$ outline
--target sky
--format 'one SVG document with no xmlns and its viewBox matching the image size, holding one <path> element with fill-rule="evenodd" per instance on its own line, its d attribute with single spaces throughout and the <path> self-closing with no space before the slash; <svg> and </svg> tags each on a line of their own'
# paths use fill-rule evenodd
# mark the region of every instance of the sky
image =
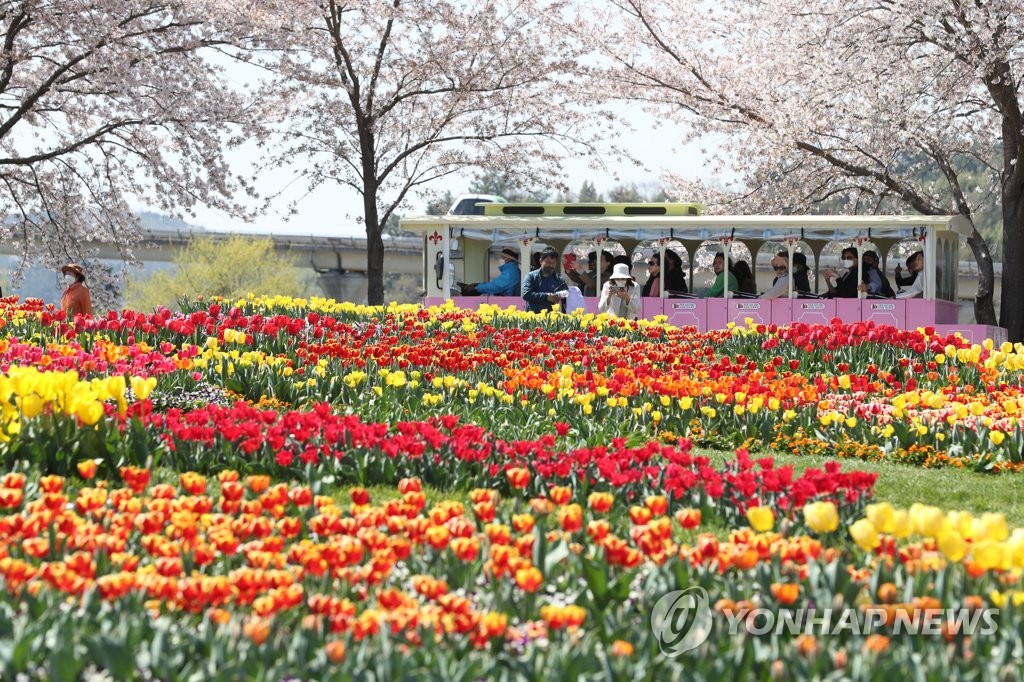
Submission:
<svg viewBox="0 0 1024 682">
<path fill-rule="evenodd" d="M 263 196 L 281 194 L 266 213 L 251 223 L 235 219 L 223 212 L 203 207 L 196 210 L 197 217 L 188 221 L 211 230 L 327 236 L 360 236 L 366 233 L 363 226 L 355 220 L 361 213 L 361 200 L 353 190 L 342 186 L 322 186 L 305 197 L 301 180 L 296 182 L 297 172 L 293 169 L 279 171 L 263 179 L 256 187 Z M 568 159 L 565 164 L 566 183 L 575 191 L 585 180 L 590 180 L 599 192 L 606 192 L 619 184 L 660 185 L 661 172 L 668 169 L 698 178 L 702 172 L 702 159 L 696 144 L 685 147 L 671 142 L 683 138 L 681 127 L 673 123 L 657 123 L 653 117 L 635 105 L 622 107 L 622 112 L 633 124 L 635 132 L 626 132 L 617 143 L 629 149 L 647 168 L 640 168 L 622 159 L 604 157 L 609 173 L 598 173 L 588 168 L 588 158 Z M 449 178 L 430 188 L 442 194 L 448 190 L 454 195 L 466 193 L 471 180 L 468 174 L 461 178 Z M 248 167 L 254 159 L 251 151 L 243 150 L 228 156 L 232 163 L 240 168 Z M 415 215 L 424 213 L 425 202 L 414 198 L 403 214 Z M 288 216 L 288 203 L 300 198 L 295 215 Z"/>
</svg>

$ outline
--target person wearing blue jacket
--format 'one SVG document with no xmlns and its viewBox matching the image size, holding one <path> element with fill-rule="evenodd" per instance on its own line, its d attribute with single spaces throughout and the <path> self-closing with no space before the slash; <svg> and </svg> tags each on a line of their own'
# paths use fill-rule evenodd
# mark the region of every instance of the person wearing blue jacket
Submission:
<svg viewBox="0 0 1024 682">
<path fill-rule="evenodd" d="M 559 255 L 555 249 L 549 247 L 540 253 L 540 268 L 529 272 L 523 281 L 522 296 L 526 303 L 530 312 L 538 313 L 546 310 L 550 310 L 561 303 L 568 291 L 567 285 L 564 279 L 557 274 Z"/>
<path fill-rule="evenodd" d="M 500 260 L 498 277 L 488 282 L 478 283 L 473 286 L 473 291 L 480 295 L 507 296 L 514 296 L 518 294 L 521 282 L 521 272 L 519 266 L 519 255 L 516 250 L 504 247 L 498 255 Z"/>
</svg>

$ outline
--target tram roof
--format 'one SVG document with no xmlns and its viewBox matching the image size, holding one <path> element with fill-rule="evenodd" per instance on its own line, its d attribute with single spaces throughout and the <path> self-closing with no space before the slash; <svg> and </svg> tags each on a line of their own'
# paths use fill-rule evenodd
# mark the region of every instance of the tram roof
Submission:
<svg viewBox="0 0 1024 682">
<path fill-rule="evenodd" d="M 583 239 L 592 236 L 642 240 L 670 236 L 682 239 L 709 240 L 724 237 L 771 240 L 794 236 L 817 240 L 847 240 L 859 237 L 904 239 L 920 235 L 923 230 L 950 231 L 962 236 L 970 236 L 973 230 L 963 216 L 883 215 L 699 215 L 699 204 L 552 204 L 518 203 L 483 205 L 487 215 L 448 215 L 401 218 L 400 229 L 421 233 L 428 233 L 446 226 L 459 230 L 459 235 L 474 239 L 497 241 L 506 238 L 520 236 Z"/>
</svg>

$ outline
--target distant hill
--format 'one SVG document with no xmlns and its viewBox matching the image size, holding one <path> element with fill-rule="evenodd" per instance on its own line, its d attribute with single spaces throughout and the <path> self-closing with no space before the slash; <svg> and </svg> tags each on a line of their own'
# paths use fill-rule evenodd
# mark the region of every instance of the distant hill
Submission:
<svg viewBox="0 0 1024 682">
<path fill-rule="evenodd" d="M 18 288 L 11 287 L 11 277 L 20 264 L 20 259 L 15 256 L 0 255 L 0 287 L 4 296 L 17 295 L 23 300 L 27 298 L 40 298 L 47 302 L 57 303 L 63 289 L 59 273 L 40 266 L 32 266 L 25 270 L 23 282 Z M 205 227 L 190 224 L 177 218 L 154 212 L 145 211 L 138 214 L 142 227 L 150 229 L 181 229 L 196 232 L 207 232 Z M 173 267 L 172 263 L 145 263 L 141 269 L 132 272 L 148 274 L 156 270 Z M 121 261 L 108 261 L 109 265 L 117 272 L 125 269 Z"/>
<path fill-rule="evenodd" d="M 138 214 L 142 227 L 150 229 L 175 229 L 190 230 L 194 232 L 204 232 L 208 230 L 205 227 L 191 224 L 181 219 L 154 212 L 144 211 Z"/>
</svg>

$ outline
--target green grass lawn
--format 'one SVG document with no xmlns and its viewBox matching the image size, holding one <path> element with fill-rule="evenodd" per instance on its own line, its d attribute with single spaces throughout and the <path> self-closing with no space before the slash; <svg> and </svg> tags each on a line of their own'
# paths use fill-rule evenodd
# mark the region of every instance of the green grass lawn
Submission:
<svg viewBox="0 0 1024 682">
<path fill-rule="evenodd" d="M 840 459 L 843 470 L 865 470 L 880 473 L 875 488 L 877 501 L 888 501 L 895 506 L 905 508 L 916 502 L 934 505 L 947 510 L 966 510 L 976 514 L 987 512 L 1003 512 L 1012 528 L 1024 526 L 1024 474 L 986 474 L 955 468 L 926 469 L 905 464 L 849 459 Z M 810 467 L 822 467 L 826 459 L 818 456 L 773 453 L 778 466 L 791 465 L 798 472 Z M 699 453 L 710 457 L 718 464 L 732 458 L 732 452 L 700 449 Z"/>
</svg>

